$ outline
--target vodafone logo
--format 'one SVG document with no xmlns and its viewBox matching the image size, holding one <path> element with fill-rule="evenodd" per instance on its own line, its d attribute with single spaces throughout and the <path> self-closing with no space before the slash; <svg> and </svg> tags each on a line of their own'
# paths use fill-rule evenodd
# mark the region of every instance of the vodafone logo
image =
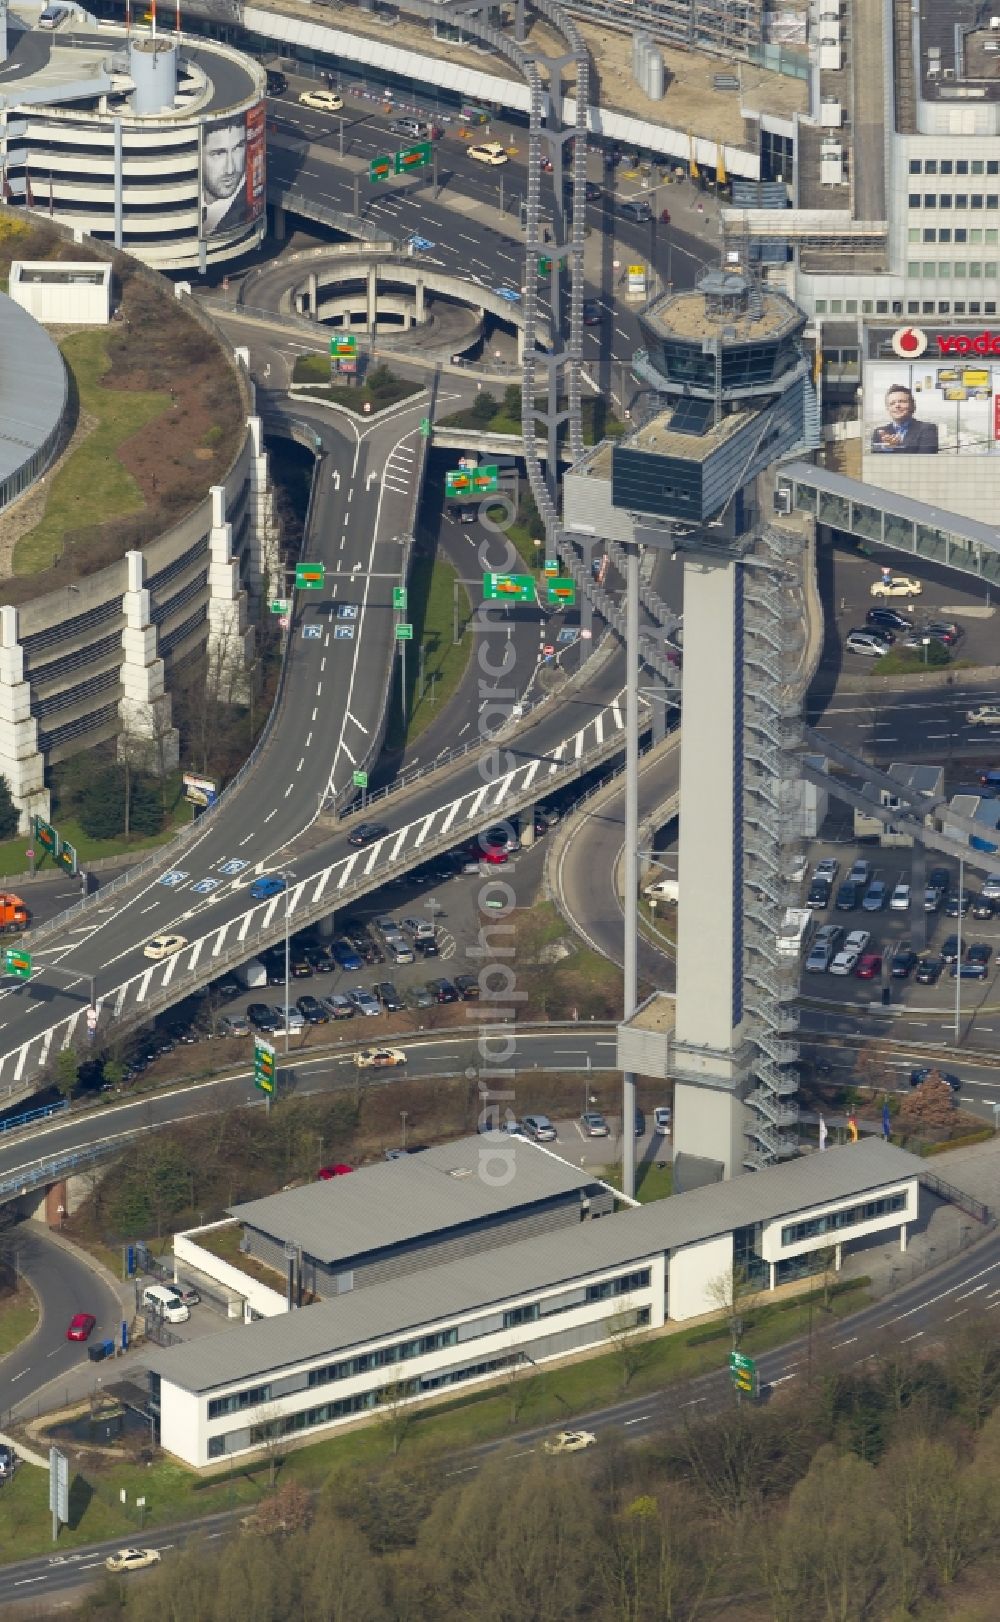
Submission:
<svg viewBox="0 0 1000 1622">
<path fill-rule="evenodd" d="M 928 346 L 927 334 L 920 329 L 909 327 L 894 332 L 891 341 L 893 352 L 902 359 L 916 359 L 924 354 Z"/>
<path fill-rule="evenodd" d="M 984 356 L 1000 354 L 1000 335 L 984 332 L 974 336 L 966 334 L 941 335 L 936 338 L 940 354 L 972 354 Z"/>
</svg>

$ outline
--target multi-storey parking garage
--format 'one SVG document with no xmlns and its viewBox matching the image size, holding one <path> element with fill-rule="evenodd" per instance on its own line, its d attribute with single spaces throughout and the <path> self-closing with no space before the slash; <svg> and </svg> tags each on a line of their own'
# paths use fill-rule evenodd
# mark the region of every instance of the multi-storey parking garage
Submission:
<svg viewBox="0 0 1000 1622">
<path fill-rule="evenodd" d="M 204 268 L 245 253 L 260 241 L 265 228 L 265 75 L 260 65 L 226 46 L 109 27 L 80 27 L 67 15 L 50 34 L 42 34 L 14 12 L 8 14 L 5 55 L 0 71 L 0 154 L 4 199 L 48 210 L 50 216 L 160 268 Z"/>
</svg>

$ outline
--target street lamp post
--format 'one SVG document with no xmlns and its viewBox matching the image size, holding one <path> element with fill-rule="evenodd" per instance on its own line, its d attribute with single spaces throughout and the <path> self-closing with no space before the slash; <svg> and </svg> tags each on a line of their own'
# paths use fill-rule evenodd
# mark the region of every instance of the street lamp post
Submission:
<svg viewBox="0 0 1000 1622">
<path fill-rule="evenodd" d="M 405 1152 L 406 1147 L 407 1129 L 407 1123 L 408 1111 L 404 1109 L 400 1111 L 401 1121 L 401 1146 Z"/>
<path fill-rule="evenodd" d="M 964 889 L 964 858 L 960 856 L 959 861 L 957 938 L 957 957 L 955 965 L 956 988 L 955 993 L 955 1013 L 954 1032 L 956 1045 L 960 1043 L 961 1035 L 961 972 L 963 947 L 962 942 L 962 904 Z"/>
<path fill-rule="evenodd" d="M 284 939 L 285 984 L 284 989 L 284 1050 L 287 1057 L 289 1050 L 290 982 L 290 887 L 295 878 L 294 873 L 287 871 L 280 874 L 285 882 Z"/>
</svg>

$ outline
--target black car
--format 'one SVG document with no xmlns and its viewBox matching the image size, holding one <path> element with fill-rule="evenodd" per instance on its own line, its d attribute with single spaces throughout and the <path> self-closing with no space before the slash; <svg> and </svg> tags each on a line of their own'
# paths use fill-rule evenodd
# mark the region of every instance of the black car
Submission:
<svg viewBox="0 0 1000 1622">
<path fill-rule="evenodd" d="M 635 1113 L 635 1133 L 636 1137 L 644 1136 L 646 1129 L 646 1119 L 643 1111 L 637 1107 Z"/>
<path fill-rule="evenodd" d="M 436 1002 L 443 1004 L 457 1002 L 459 998 L 459 993 L 453 983 L 446 978 L 436 978 L 427 982 L 427 988 L 431 993 Z"/>
<path fill-rule="evenodd" d="M 951 890 L 952 878 L 951 870 L 941 867 L 934 867 L 927 876 L 927 887 L 938 890 L 942 895 L 946 894 Z"/>
<path fill-rule="evenodd" d="M 970 892 L 963 890 L 960 896 L 957 892 L 948 895 L 945 905 L 946 915 L 954 918 L 966 915 L 971 904 L 971 896 Z"/>
<path fill-rule="evenodd" d="M 293 978 L 307 978 L 312 977 L 313 970 L 307 953 L 301 949 L 293 946 L 290 951 L 290 970 Z"/>
<path fill-rule="evenodd" d="M 375 996 L 387 1013 L 402 1011 L 405 1007 L 405 1002 L 392 982 L 376 982 L 372 988 Z"/>
<path fill-rule="evenodd" d="M 597 299 L 587 298 L 583 302 L 583 325 L 588 326 L 599 326 L 603 319 L 603 311 L 600 303 Z"/>
<path fill-rule="evenodd" d="M 963 634 L 961 627 L 951 622 L 938 622 L 934 621 L 922 626 L 921 636 L 927 636 L 941 643 L 947 647 L 955 646 Z"/>
<path fill-rule="evenodd" d="M 254 1029 L 264 1033 L 272 1031 L 276 1028 L 278 1022 L 272 1010 L 266 1003 L 251 1003 L 247 1009 L 247 1017 Z"/>
<path fill-rule="evenodd" d="M 957 934 L 951 934 L 945 940 L 942 945 L 940 954 L 943 962 L 949 964 L 957 962 L 959 957 L 959 940 Z"/>
<path fill-rule="evenodd" d="M 234 974 L 227 974 L 212 983 L 210 990 L 222 999 L 227 1000 L 240 996 L 244 988 Z"/>
<path fill-rule="evenodd" d="M 296 1007 L 308 1024 L 320 1024 L 328 1022 L 328 1014 L 313 995 L 308 994 L 300 997 L 296 1000 Z"/>
<path fill-rule="evenodd" d="M 470 526 L 475 524 L 477 517 L 477 502 L 453 503 L 448 507 L 448 515 L 455 521 L 464 526 Z"/>
<path fill-rule="evenodd" d="M 328 947 L 316 944 L 307 944 L 304 949 L 304 955 L 314 973 L 329 973 L 336 971 L 336 963 Z"/>
<path fill-rule="evenodd" d="M 990 946 L 984 943 L 974 943 L 969 946 L 967 953 L 967 961 L 987 967 L 991 961 L 992 950 Z"/>
<path fill-rule="evenodd" d="M 911 627 L 911 621 L 904 615 L 893 609 L 885 607 L 875 607 L 868 610 L 866 617 L 866 623 L 871 628 L 879 628 L 891 631 L 908 631 Z"/>
<path fill-rule="evenodd" d="M 839 887 L 836 895 L 835 906 L 836 910 L 850 911 L 858 908 L 860 897 L 860 886 L 849 880 L 843 882 Z"/>
<path fill-rule="evenodd" d="M 971 910 L 972 917 L 978 920 L 986 920 L 993 917 L 995 912 L 994 901 L 984 896 L 978 895 L 973 898 Z"/>
<path fill-rule="evenodd" d="M 480 996 L 480 988 L 478 976 L 466 974 L 459 974 L 454 977 L 453 983 L 462 1000 L 478 1000 Z"/>
<path fill-rule="evenodd" d="M 279 70 L 271 69 L 266 69 L 266 94 L 270 97 L 282 96 L 287 90 L 288 82 L 284 73 Z"/>
<path fill-rule="evenodd" d="M 389 830 L 386 825 L 376 822 L 362 822 L 355 827 L 348 836 L 348 842 L 352 847 L 360 848 L 374 843 L 388 835 Z"/>
<path fill-rule="evenodd" d="M 424 957 L 433 957 L 439 955 L 439 947 L 437 941 L 432 937 L 414 939 L 412 943 L 414 949 Z"/>
<path fill-rule="evenodd" d="M 939 957 L 930 956 L 921 958 L 917 966 L 914 978 L 919 984 L 934 985 L 940 977 L 943 967 L 943 960 Z"/>
<path fill-rule="evenodd" d="M 922 1084 L 931 1075 L 935 1072 L 936 1067 L 927 1066 L 915 1069 L 910 1074 L 910 1086 L 915 1087 Z M 961 1089 L 961 1079 L 952 1073 L 939 1072 L 943 1080 L 956 1092 Z"/>
<path fill-rule="evenodd" d="M 285 957 L 283 948 L 272 948 L 264 952 L 261 957 L 267 976 L 267 982 L 268 986 L 284 985 L 286 981 L 286 972 Z"/>
<path fill-rule="evenodd" d="M 815 878 L 811 884 L 806 899 L 806 907 L 815 910 L 825 909 L 829 906 L 832 885 L 826 878 Z"/>
<path fill-rule="evenodd" d="M 904 948 L 896 951 L 891 963 L 891 976 L 898 978 L 908 978 L 917 966 L 919 961 L 916 953 L 910 949 Z"/>
</svg>

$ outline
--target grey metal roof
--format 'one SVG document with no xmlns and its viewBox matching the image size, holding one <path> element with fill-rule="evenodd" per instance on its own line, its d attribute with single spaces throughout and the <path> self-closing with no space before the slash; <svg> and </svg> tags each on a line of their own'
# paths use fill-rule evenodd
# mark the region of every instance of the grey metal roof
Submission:
<svg viewBox="0 0 1000 1622">
<path fill-rule="evenodd" d="M 532 1203 L 591 1187 L 596 1179 L 525 1139 L 504 1139 L 501 1160 L 489 1136 L 474 1136 L 393 1161 L 362 1168 L 350 1174 L 231 1207 L 229 1213 L 247 1225 L 302 1248 L 303 1252 L 325 1263 L 341 1261 L 511 1211 Z"/>
<path fill-rule="evenodd" d="M 56 344 L 44 328 L 26 311 L 5 295 L 0 295 L 0 354 L 5 360 L 0 366 L 0 484 L 10 477 L 41 448 L 57 426 L 64 411 L 67 394 L 67 377 L 62 357 Z"/>
<path fill-rule="evenodd" d="M 788 1216 L 831 1200 L 859 1195 L 921 1173 L 922 1161 L 876 1137 L 810 1155 L 774 1168 L 565 1229 L 407 1275 L 294 1312 L 145 1354 L 145 1365 L 169 1382 L 191 1392 L 205 1392 L 386 1338 L 574 1280 L 606 1268 L 631 1264 L 746 1225 Z"/>
</svg>

